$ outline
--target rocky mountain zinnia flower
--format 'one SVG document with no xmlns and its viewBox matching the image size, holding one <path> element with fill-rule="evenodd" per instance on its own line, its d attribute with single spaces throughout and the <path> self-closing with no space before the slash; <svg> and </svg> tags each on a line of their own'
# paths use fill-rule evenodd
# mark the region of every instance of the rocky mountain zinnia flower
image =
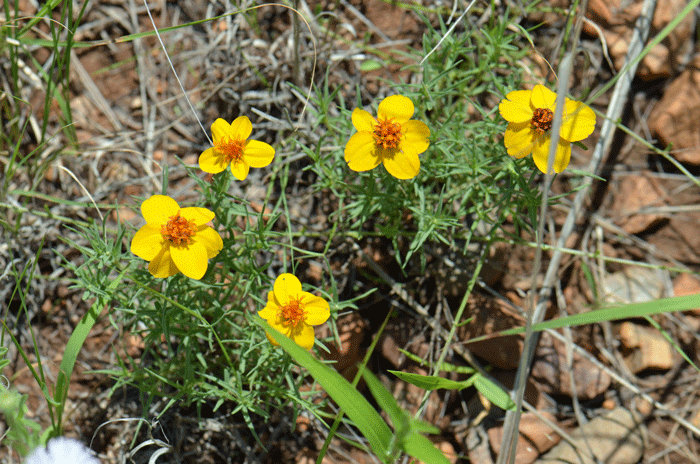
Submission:
<svg viewBox="0 0 700 464">
<path fill-rule="evenodd" d="M 264 319 L 275 329 L 293 340 L 302 348 L 311 349 L 314 343 L 315 337 L 313 326 L 322 324 L 330 317 L 330 311 L 328 302 L 322 298 L 302 290 L 301 282 L 292 274 L 287 273 L 279 275 L 274 283 L 273 290 L 268 293 L 267 305 L 257 314 Z M 270 335 L 266 334 L 269 341 L 274 345 L 278 345 Z"/>
<path fill-rule="evenodd" d="M 532 153 L 534 162 L 539 170 L 546 174 L 551 135 L 551 129 L 556 103 L 556 94 L 542 85 L 537 85 L 531 90 L 520 90 L 509 92 L 499 105 L 499 113 L 509 123 L 506 129 L 504 141 L 508 154 L 519 159 Z M 585 104 L 566 98 L 562 124 L 559 131 L 560 137 L 555 154 L 554 171 L 559 174 L 568 166 L 571 155 L 571 143 L 585 139 L 593 132 L 596 120 L 594 112 Z"/>
<path fill-rule="evenodd" d="M 205 150 L 199 157 L 199 167 L 205 172 L 213 174 L 223 172 L 229 164 L 233 174 L 238 180 L 243 180 L 247 177 L 250 167 L 259 168 L 267 166 L 272 162 L 275 154 L 274 148 L 268 144 L 257 140 L 247 140 L 252 132 L 252 125 L 248 117 L 240 116 L 230 124 L 219 117 L 211 126 L 214 147 Z"/>
<path fill-rule="evenodd" d="M 424 122 L 410 119 L 414 112 L 414 106 L 410 98 L 400 95 L 386 97 L 379 105 L 376 119 L 367 111 L 357 108 L 352 112 L 352 122 L 357 132 L 347 142 L 344 153 L 346 162 L 351 170 L 359 172 L 370 170 L 382 163 L 391 175 L 399 179 L 409 179 L 415 177 L 420 171 L 420 161 L 418 155 L 426 151 L 429 145 L 430 130 Z"/>
<path fill-rule="evenodd" d="M 181 271 L 185 276 L 195 279 L 201 279 L 207 270 L 209 259 L 215 257 L 223 247 L 223 242 L 220 236 L 212 227 L 204 225 L 216 217 L 213 212 L 205 208 L 194 207 L 180 208 L 177 202 L 168 196 L 154 195 L 142 203 L 141 212 L 147 223 L 137 231 L 131 242 L 131 252 L 149 262 L 148 270 L 156 278 L 167 278 Z"/>
</svg>

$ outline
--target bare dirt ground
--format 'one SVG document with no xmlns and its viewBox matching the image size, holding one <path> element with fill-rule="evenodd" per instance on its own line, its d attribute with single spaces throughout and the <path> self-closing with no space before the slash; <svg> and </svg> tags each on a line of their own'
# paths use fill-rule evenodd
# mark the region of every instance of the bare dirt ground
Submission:
<svg viewBox="0 0 700 464">
<path fill-rule="evenodd" d="M 69 167 L 99 204 L 122 204 L 119 220 L 134 221 L 133 197 L 160 187 L 154 179 L 160 164 L 193 164 L 207 143 L 181 94 L 157 40 L 152 38 L 75 50 L 71 95 L 80 152 L 73 157 L 62 157 L 42 177 L 39 192 L 76 201 L 88 200 L 82 188 L 57 165 Z M 584 214 L 568 246 L 619 258 L 621 264 L 602 266 L 593 258 L 565 260 L 550 316 L 587 311 L 600 294 L 610 301 L 627 302 L 700 292 L 700 280 L 690 274 L 628 266 L 624 259 L 700 272 L 699 187 L 668 160 L 654 153 L 640 141 L 619 132 L 605 161 L 604 180 L 595 183 Z M 582 418 L 596 418 L 619 406 L 638 412 L 648 430 L 646 445 L 640 447 L 641 462 L 698 463 L 699 436 L 678 421 L 679 417 L 700 428 L 699 374 L 644 320 L 585 327 L 563 335 L 589 355 L 571 355 L 565 342 L 543 335 L 526 395 L 539 412 L 566 431 L 573 431 Z M 115 367 L 120 351 L 138 357 L 141 347 L 137 338 L 122 339 L 105 312 L 85 345 L 69 390 L 67 434 L 89 442 L 104 462 L 122 462 L 134 447 L 151 437 L 167 441 L 178 451 L 160 458 L 158 462 L 313 462 L 324 437 L 313 420 L 302 416 L 294 423 L 282 413 L 258 428 L 263 447 L 251 438 L 244 421 L 225 406 L 215 412 L 174 406 L 155 428 L 141 422 L 115 420 L 141 417 L 145 408 L 153 418 L 165 405 L 157 400 L 147 405 L 142 394 L 125 386 L 114 390 L 111 376 L 94 372 Z M 313 51 L 304 30 L 299 68 L 290 43 L 292 22 L 289 10 L 272 6 L 167 33 L 164 39 L 175 68 L 204 121 L 253 113 L 253 109 L 281 120 L 302 110 L 303 98 L 281 84 L 284 80 L 306 86 L 311 75 Z M 634 133 L 663 147 L 672 144 L 670 155 L 695 177 L 700 173 L 700 57 L 697 28 L 692 16 L 640 64 L 622 120 Z M 403 309 L 419 303 L 446 318 L 458 306 L 465 284 L 436 249 L 428 274 L 401 274 L 387 244 L 378 239 L 357 244 L 339 243 L 331 259 L 341 274 L 349 263 L 364 286 L 382 272 L 415 289 L 409 302 L 385 284 L 353 313 L 338 319 L 343 347 L 331 347 L 339 371 L 350 374 L 369 346 L 390 302 Z M 313 27 L 318 42 L 317 83 L 328 74 L 331 83 L 353 94 L 359 82 L 366 101 L 391 93 L 385 79 L 413 79 L 398 63 L 380 71 L 361 72 L 354 56 L 362 51 L 348 41 L 367 35 L 375 45 L 401 59 L 396 50 L 420 46 L 425 26 L 415 13 L 381 0 L 355 0 L 348 2 L 302 4 L 301 11 L 331 11 L 339 23 L 329 32 Z M 15 259 L 31 259 L 44 239 L 38 265 L 44 280 L 27 282 L 34 290 L 27 304 L 53 382 L 67 340 L 86 307 L 80 292 L 70 288 L 60 259 L 79 260 L 79 254 L 59 237 L 80 238 L 48 219 L 38 235 L 29 223 L 9 246 Z M 503 411 L 487 411 L 474 389 L 457 392 L 435 392 L 429 397 L 424 419 L 440 427 L 442 434 L 431 438 L 456 462 L 488 463 L 499 450 Z M 522 307 L 530 281 L 533 249 L 502 245 L 481 277 L 485 285 L 470 299 L 468 315 L 475 321 L 460 333 L 460 341 L 525 323 L 523 317 L 495 293 Z M 619 70 L 641 2 L 591 2 L 581 44 L 592 57 L 577 64 L 573 78 L 576 86 L 594 88 Z M 387 327 L 370 364 L 410 412 L 418 410 L 422 391 L 387 374 L 387 368 L 429 374 L 398 351 L 402 348 L 427 359 L 441 348 L 441 340 L 410 311 L 403 311 Z M 107 39 L 153 29 L 142 4 L 118 1 L 93 3 L 76 38 L 81 41 Z M 524 64 L 533 70 L 533 80 L 548 78 L 548 62 L 556 62 L 556 39 L 566 20 L 560 13 L 549 13 L 522 19 L 526 25 L 543 24 L 534 34 L 536 46 Z M 511 385 L 522 348 L 522 339 L 510 336 L 465 346 L 507 386 Z M 700 311 L 653 317 L 693 362 L 700 358 Z M 161 28 L 223 13 L 223 3 L 186 1 L 150 5 L 156 25 Z M 521 427 L 523 445 L 517 463 L 530 463 L 560 439 L 530 412 Z M 12 351 L 14 361 L 5 372 L 29 397 L 28 410 L 45 427 L 48 423 L 44 398 L 17 353 Z M 326 462 L 374 462 L 372 458 L 335 440 Z M 661 2 L 652 29 L 653 36 L 685 5 L 684 1 Z M 194 183 L 176 166 L 169 176 L 179 199 L 193 198 Z M 576 187 L 576 177 L 563 173 L 553 187 L 558 194 Z M 310 214 L 325 215 L 331 206 L 319 197 Z M 554 217 L 553 229 L 562 226 L 569 197 Z M 96 213 L 62 207 L 60 213 L 85 218 Z M 155 445 L 135 453 L 134 462 L 147 462 Z M 257 123 L 285 134 L 277 121 L 261 117 Z M 4 302 L 15 314 L 20 304 L 3 291 Z M 571 164 L 586 166 L 588 153 L 578 152 Z M 610 95 L 604 95 L 592 106 L 604 112 Z M 35 198 L 34 207 L 59 208 L 45 199 Z M 590 287 L 589 269 L 598 284 L 596 296 Z M 42 95 L 37 94 L 34 101 L 40 119 Z M 465 21 L 464 28 L 477 27 L 477 17 Z M 447 361 L 463 365 L 459 355 L 452 354 Z M 2 449 L 2 462 L 17 462 Z M 31 348 L 31 340 L 20 329 L 21 340 Z M 308 280 L 317 278 L 313 267 L 307 268 Z M 21 10 L 32 15 L 33 6 L 28 2 Z M 602 54 L 601 33 L 610 55 Z M 47 59 L 38 48 L 36 59 Z M 292 179 L 303 189 L 303 178 Z"/>
</svg>

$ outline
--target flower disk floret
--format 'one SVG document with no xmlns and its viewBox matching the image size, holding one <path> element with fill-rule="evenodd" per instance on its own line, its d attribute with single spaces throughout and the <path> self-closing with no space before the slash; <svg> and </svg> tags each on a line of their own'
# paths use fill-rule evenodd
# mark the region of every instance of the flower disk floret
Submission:
<svg viewBox="0 0 700 464">
<path fill-rule="evenodd" d="M 546 174 L 551 140 L 551 129 L 556 103 L 556 94 L 542 85 L 537 85 L 531 90 L 520 90 L 509 92 L 499 105 L 499 112 L 504 119 L 509 122 L 505 132 L 504 143 L 508 154 L 519 159 L 532 153 L 534 162 L 539 170 Z M 596 119 L 595 113 L 585 104 L 566 98 L 562 122 L 559 132 L 560 138 L 555 152 L 554 171 L 559 174 L 568 166 L 571 156 L 571 143 L 585 139 L 594 131 Z"/>
<path fill-rule="evenodd" d="M 206 208 L 192 207 L 180 208 L 175 199 L 162 195 L 153 195 L 142 203 L 141 212 L 147 223 L 137 231 L 131 242 L 131 252 L 149 262 L 148 271 L 156 278 L 167 278 L 181 271 L 187 277 L 199 280 L 204 276 L 208 266 L 208 260 L 216 256 L 223 247 L 223 242 L 219 234 L 211 227 L 206 224 L 215 218 L 215 214 Z"/>
<path fill-rule="evenodd" d="M 314 343 L 315 337 L 313 326 L 319 325 L 327 321 L 330 315 L 329 303 L 322 298 L 302 290 L 301 282 L 292 274 L 286 273 L 278 276 L 274 283 L 273 290 L 269 292 L 266 306 L 258 313 L 260 317 L 266 320 L 271 327 L 290 338 L 302 348 L 311 349 Z M 266 332 L 268 340 L 277 347 L 278 343 Z"/>
<path fill-rule="evenodd" d="M 229 165 L 234 176 L 240 180 L 245 180 L 249 172 L 250 167 L 259 168 L 268 166 L 273 160 L 275 153 L 274 148 L 268 144 L 257 140 L 247 140 L 252 132 L 252 124 L 247 116 L 240 116 L 230 124 L 223 119 L 219 118 L 213 123 L 211 127 L 214 147 L 205 150 L 199 157 L 199 165 L 202 171 L 214 174 L 222 172 Z"/>
<path fill-rule="evenodd" d="M 399 179 L 409 179 L 414 177 L 420 172 L 420 161 L 418 155 L 426 151 L 429 145 L 430 130 L 425 123 L 411 119 L 414 112 L 414 105 L 410 99 L 399 94 L 385 98 L 379 105 L 376 119 L 367 111 L 357 108 L 352 112 L 352 122 L 357 132 L 347 142 L 344 153 L 346 162 L 351 170 L 359 172 L 370 170 L 382 164 L 391 175 Z"/>
</svg>

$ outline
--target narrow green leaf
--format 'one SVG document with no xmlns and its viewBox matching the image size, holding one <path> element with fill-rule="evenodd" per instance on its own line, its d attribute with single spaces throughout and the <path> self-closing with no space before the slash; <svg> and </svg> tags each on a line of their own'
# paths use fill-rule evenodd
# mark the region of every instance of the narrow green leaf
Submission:
<svg viewBox="0 0 700 464">
<path fill-rule="evenodd" d="M 685 311 L 700 307 L 700 294 L 662 299 L 648 302 L 605 308 L 546 321 L 532 326 L 532 330 L 536 332 L 548 329 L 554 329 L 564 327 L 571 327 L 609 321 L 642 317 L 669 312 Z M 517 327 L 484 336 L 475 338 L 469 341 L 474 342 L 489 338 L 524 333 L 525 327 Z"/>
<path fill-rule="evenodd" d="M 376 377 L 369 371 L 363 368 L 361 373 L 366 382 L 369 389 L 381 409 L 387 413 L 395 429 L 400 432 L 403 429 L 408 427 L 409 417 L 407 413 L 402 410 L 393 396 Z"/>
<path fill-rule="evenodd" d="M 411 418 L 410 419 L 409 429 L 412 431 L 422 433 L 433 434 L 433 435 L 441 433 L 441 430 L 437 427 L 425 421 L 418 420 Z"/>
<path fill-rule="evenodd" d="M 438 450 L 430 440 L 416 432 L 413 432 L 407 436 L 403 444 L 403 451 L 409 455 L 419 460 L 424 463 L 437 464 L 449 464 L 450 462 L 439 449 Z"/>
<path fill-rule="evenodd" d="M 409 373 L 398 371 L 390 370 L 388 371 L 401 379 L 420 388 L 427 390 L 445 389 L 460 390 L 468 387 L 473 383 L 468 381 L 455 381 L 435 376 L 427 376 L 413 373 Z"/>
<path fill-rule="evenodd" d="M 360 68 L 363 71 L 372 71 L 383 68 L 383 64 L 378 61 L 373 59 L 368 59 L 370 60 L 366 60 L 361 63 Z"/>
<path fill-rule="evenodd" d="M 306 350 L 298 346 L 295 342 L 275 330 L 265 321 L 257 317 L 253 320 L 269 333 L 294 360 L 308 371 L 353 422 L 368 441 L 375 454 L 384 462 L 390 462 L 388 454 L 392 437 L 391 430 L 378 413 L 360 393 L 338 373 L 318 361 Z"/>
<path fill-rule="evenodd" d="M 593 294 L 594 301 L 598 301 L 598 295 L 597 286 L 593 274 L 588 266 L 585 261 L 586 260 L 581 260 L 581 266 L 586 280 Z"/>
<path fill-rule="evenodd" d="M 111 299 L 112 292 L 117 288 L 128 268 L 125 268 L 110 284 L 106 290 L 106 294 L 99 297 L 77 325 L 70 337 L 63 355 L 57 378 L 54 396 L 54 400 L 58 402 L 57 413 L 57 422 L 55 425 L 55 429 L 51 428 L 47 429 L 48 436 L 56 436 L 62 434 L 62 417 L 67 397 L 70 380 L 78 354 L 82 347 L 89 333 L 96 322 L 99 315 Z"/>
<path fill-rule="evenodd" d="M 372 394 L 381 408 L 389 415 L 395 427 L 396 445 L 398 449 L 424 462 L 433 463 L 445 463 L 449 462 L 439 450 L 435 448 L 432 442 L 418 432 L 425 432 L 435 434 L 441 432 L 438 428 L 426 422 L 415 419 L 409 416 L 407 412 L 401 409 L 393 395 L 384 386 L 369 370 L 363 369 L 362 374 Z"/>
<path fill-rule="evenodd" d="M 485 396 L 490 402 L 504 410 L 514 410 L 516 405 L 509 396 L 502 388 L 492 381 L 480 374 L 476 374 L 474 384 L 475 388 Z"/>
</svg>

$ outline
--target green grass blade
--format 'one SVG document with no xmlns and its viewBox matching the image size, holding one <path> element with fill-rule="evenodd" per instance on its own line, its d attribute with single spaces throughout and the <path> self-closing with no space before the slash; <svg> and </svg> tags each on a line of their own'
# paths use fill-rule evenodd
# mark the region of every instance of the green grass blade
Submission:
<svg viewBox="0 0 700 464">
<path fill-rule="evenodd" d="M 532 326 L 532 331 L 540 331 L 565 327 L 570 327 L 624 319 L 637 318 L 657 314 L 669 312 L 685 311 L 700 307 L 700 294 L 661 299 L 649 302 L 629 304 L 628 305 L 604 308 L 560 318 L 549 320 Z M 518 327 L 471 339 L 470 343 L 490 338 L 524 333 L 525 327 Z"/>
<path fill-rule="evenodd" d="M 267 331 L 296 362 L 305 368 L 354 423 L 367 440 L 375 454 L 384 462 L 391 462 L 387 460 L 392 434 L 388 426 L 378 413 L 369 403 L 351 384 L 335 371 L 319 362 L 306 350 L 300 347 L 293 341 L 275 330 L 261 318 L 255 317 L 255 322 Z"/>
<path fill-rule="evenodd" d="M 437 449 L 431 441 L 427 438 L 414 431 L 407 436 L 402 445 L 402 448 L 405 453 L 415 458 L 424 463 L 439 464 L 449 464 L 450 462 L 441 451 Z"/>
<path fill-rule="evenodd" d="M 469 387 L 474 382 L 468 381 L 455 381 L 437 376 L 431 376 L 399 371 L 389 370 L 389 372 L 395 375 L 404 381 L 423 389 L 428 390 L 445 389 L 460 390 Z"/>
<path fill-rule="evenodd" d="M 89 333 L 96 322 L 99 315 L 108 303 L 111 298 L 111 293 L 116 289 L 128 267 L 118 277 L 113 280 L 107 290 L 107 294 L 98 298 L 78 324 L 72 334 L 68 342 L 60 365 L 54 395 L 54 399 L 60 404 L 57 408 L 57 418 L 56 429 L 49 428 L 46 432 L 47 436 L 57 436 L 62 434 L 62 417 L 70 383 L 70 379 L 79 353 Z"/>
<path fill-rule="evenodd" d="M 425 437 L 418 432 L 426 432 L 435 434 L 440 433 L 440 430 L 428 423 L 414 419 L 401 409 L 393 395 L 370 371 L 363 369 L 362 374 L 372 394 L 381 408 L 390 416 L 396 430 L 396 447 L 402 451 L 424 462 L 431 463 L 449 463 L 446 457 Z"/>
<path fill-rule="evenodd" d="M 400 407 L 395 398 L 373 374 L 364 367 L 361 372 L 363 377 L 366 381 L 367 385 L 380 408 L 387 413 L 394 427 L 399 433 L 403 427 L 407 427 L 408 421 L 408 416 Z"/>
<path fill-rule="evenodd" d="M 504 410 L 514 410 L 516 406 L 515 402 L 510 397 L 506 391 L 505 391 L 498 385 L 489 379 L 480 374 L 476 374 L 474 384 L 478 391 L 482 393 L 490 402 Z"/>
</svg>

